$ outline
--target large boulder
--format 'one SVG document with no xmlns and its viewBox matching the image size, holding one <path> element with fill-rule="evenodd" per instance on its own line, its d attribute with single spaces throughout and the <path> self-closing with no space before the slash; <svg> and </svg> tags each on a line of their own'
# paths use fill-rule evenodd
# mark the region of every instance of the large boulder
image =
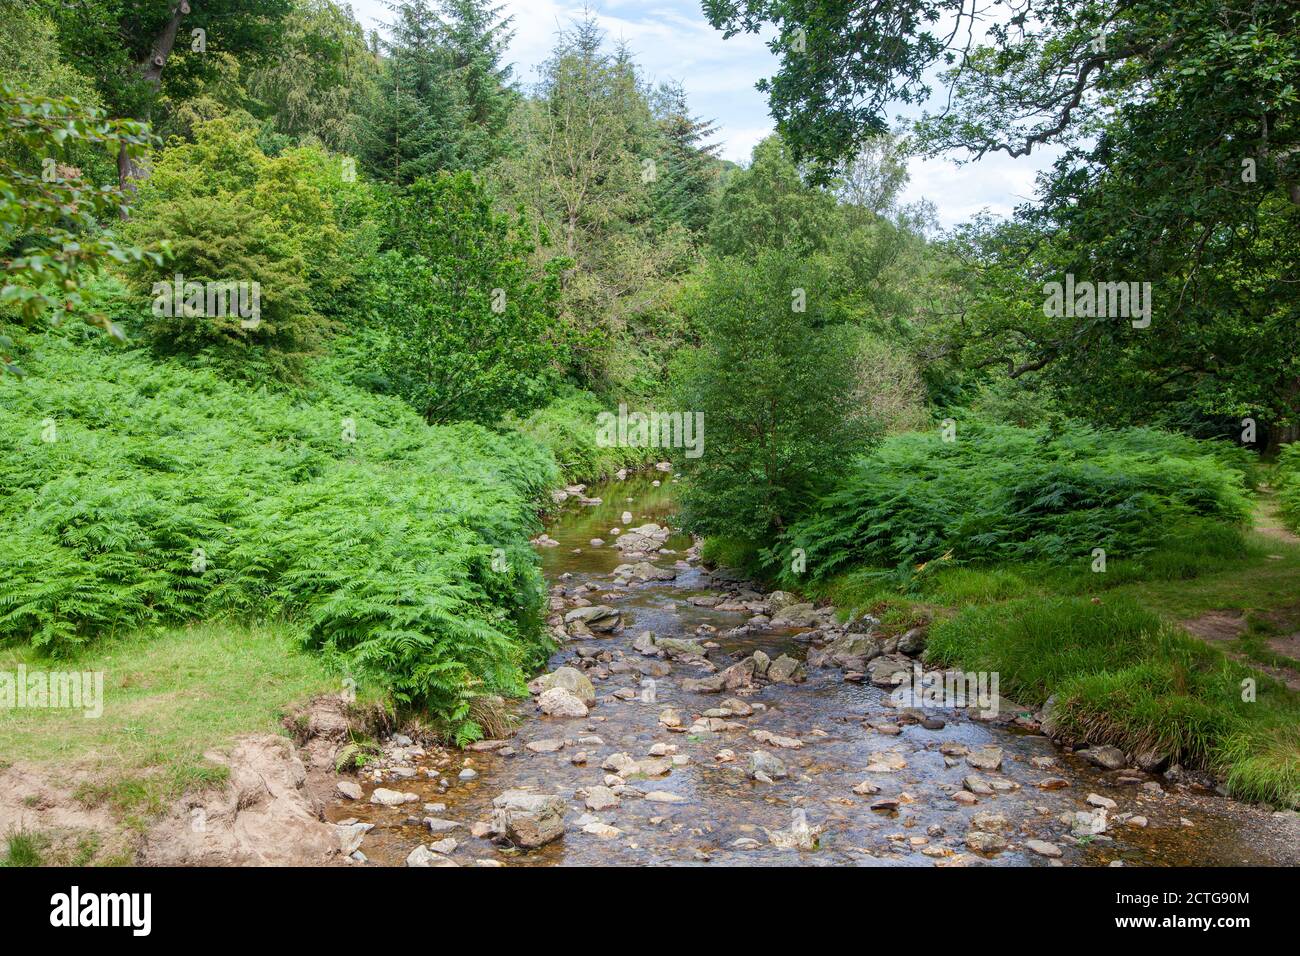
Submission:
<svg viewBox="0 0 1300 956">
<path fill-rule="evenodd" d="M 568 691 L 589 707 L 594 704 L 596 697 L 594 685 L 582 672 L 572 667 L 565 666 L 538 678 L 529 687 L 539 694 L 557 687 Z"/>
<path fill-rule="evenodd" d="M 495 829 L 517 846 L 524 848 L 533 848 L 541 846 L 563 836 L 565 830 L 563 819 L 566 806 L 564 799 L 557 795 L 549 795 L 520 790 L 508 790 L 494 799 Z"/>
<path fill-rule="evenodd" d="M 589 708 L 578 697 L 563 687 L 553 687 L 541 694 L 538 699 L 538 704 L 544 714 L 556 717 L 588 717 Z"/>
<path fill-rule="evenodd" d="M 594 605 L 572 609 L 565 615 L 564 620 L 566 624 L 580 624 L 594 631 L 612 631 L 620 625 L 621 621 L 620 613 L 614 608 L 604 605 Z"/>
</svg>

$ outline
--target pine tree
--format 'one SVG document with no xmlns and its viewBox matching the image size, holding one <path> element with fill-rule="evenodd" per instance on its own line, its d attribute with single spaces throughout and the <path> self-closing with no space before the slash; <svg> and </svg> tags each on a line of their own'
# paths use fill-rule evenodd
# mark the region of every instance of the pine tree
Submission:
<svg viewBox="0 0 1300 956">
<path fill-rule="evenodd" d="M 510 28 L 513 17 L 501 18 L 502 5 L 492 6 L 489 0 L 442 0 L 445 42 L 450 56 L 454 84 L 462 106 L 465 125 L 461 132 L 458 148 L 458 168 L 475 170 L 484 168 L 501 155 L 506 147 L 506 130 L 510 114 L 518 98 L 513 86 L 512 67 L 502 62 L 513 33 Z"/>
<path fill-rule="evenodd" d="M 721 144 L 708 142 L 718 131 L 716 122 L 699 119 L 691 114 L 681 84 L 662 84 L 655 96 L 655 114 L 661 140 L 657 158 L 657 173 L 653 195 L 656 218 L 662 228 L 677 221 L 697 236 L 706 230 L 712 216 L 720 172 L 722 165 L 717 156 Z"/>
</svg>

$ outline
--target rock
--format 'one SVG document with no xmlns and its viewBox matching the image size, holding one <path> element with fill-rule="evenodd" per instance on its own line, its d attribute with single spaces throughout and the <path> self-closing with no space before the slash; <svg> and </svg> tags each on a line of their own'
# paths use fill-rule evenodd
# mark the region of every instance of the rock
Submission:
<svg viewBox="0 0 1300 956">
<path fill-rule="evenodd" d="M 1090 748 L 1080 751 L 1079 755 L 1100 768 L 1108 770 L 1116 770 L 1123 769 L 1127 764 L 1127 759 L 1123 751 L 1116 747 L 1107 745 Z"/>
<path fill-rule="evenodd" d="M 1168 755 L 1155 750 L 1145 750 L 1134 755 L 1134 762 L 1139 769 L 1149 773 L 1160 773 L 1168 764 L 1170 759 Z"/>
<path fill-rule="evenodd" d="M 773 592 L 768 596 L 767 601 L 768 605 L 772 612 L 778 612 L 789 606 L 796 604 L 798 600 L 796 596 L 788 592 L 778 590 Z"/>
<path fill-rule="evenodd" d="M 971 818 L 971 822 L 975 829 L 990 832 L 1000 832 L 1006 830 L 1009 826 L 1007 818 L 1001 814 L 987 811 L 976 814 Z"/>
<path fill-rule="evenodd" d="M 572 693 L 561 687 L 554 687 L 542 693 L 537 702 L 543 713 L 549 716 L 572 718 L 576 717 L 580 718 L 588 716 L 589 711 L 587 705 Z"/>
<path fill-rule="evenodd" d="M 428 817 L 423 820 L 426 827 L 433 833 L 441 833 L 456 829 L 462 826 L 459 822 L 432 817 Z"/>
<path fill-rule="evenodd" d="M 734 691 L 751 686 L 753 675 L 755 671 L 755 665 L 752 658 L 748 658 L 728 667 L 718 675 L 721 679 L 723 689 Z"/>
<path fill-rule="evenodd" d="M 881 788 L 877 785 L 869 781 L 863 781 L 852 788 L 854 793 L 862 796 L 878 794 Z"/>
<path fill-rule="evenodd" d="M 893 811 L 898 809 L 900 802 L 897 797 L 888 797 L 875 800 L 868 807 L 874 811 Z"/>
<path fill-rule="evenodd" d="M 655 637 L 653 633 L 647 630 L 640 633 L 633 643 L 633 649 L 646 656 L 654 656 L 659 655 L 660 651 L 656 644 Z"/>
<path fill-rule="evenodd" d="M 767 678 L 774 683 L 796 683 L 801 682 L 805 679 L 803 665 L 795 659 L 783 654 L 771 663 L 767 670 Z"/>
<path fill-rule="evenodd" d="M 1113 810 L 1117 808 L 1117 803 L 1113 800 L 1091 792 L 1086 799 L 1087 804 L 1094 807 L 1100 807 L 1109 810 Z"/>
<path fill-rule="evenodd" d="M 351 781 L 339 781 L 336 785 L 336 789 L 339 794 L 346 799 L 351 800 L 357 800 L 361 799 L 363 795 L 363 791 L 360 785 Z"/>
<path fill-rule="evenodd" d="M 1077 836 L 1090 836 L 1105 833 L 1108 823 L 1106 808 L 1100 808 L 1091 813 L 1080 811 L 1074 813 L 1070 821 L 1072 833 Z"/>
<path fill-rule="evenodd" d="M 995 771 L 1000 769 L 1003 757 L 1003 752 L 1001 748 L 994 746 L 985 746 L 973 751 L 966 756 L 967 763 L 976 768 L 987 771 Z"/>
<path fill-rule="evenodd" d="M 1125 821 L 1125 825 L 1137 828 L 1146 828 L 1148 825 L 1148 821 L 1147 817 L 1140 815 L 1135 815 L 1129 818 Z"/>
<path fill-rule="evenodd" d="M 751 656 L 754 666 L 754 674 L 760 676 L 766 675 L 771 663 L 769 656 L 764 652 L 760 650 L 756 650 Z"/>
<path fill-rule="evenodd" d="M 937 731 L 945 729 L 946 723 L 943 719 L 931 716 L 927 716 L 921 720 L 920 725 L 924 730 Z"/>
<path fill-rule="evenodd" d="M 726 715 L 732 716 L 745 717 L 752 715 L 754 712 L 753 708 L 745 702 L 737 698 L 728 698 L 721 702 L 720 709 L 726 712 Z"/>
<path fill-rule="evenodd" d="M 521 790 L 509 790 L 494 799 L 497 818 L 497 832 L 504 833 L 511 842 L 522 848 L 536 848 L 563 836 L 565 803 L 560 796 L 539 794 Z"/>
<path fill-rule="evenodd" d="M 1030 765 L 1037 769 L 1044 770 L 1056 767 L 1057 763 L 1056 758 L 1048 756 L 1035 756 L 1030 759 Z"/>
<path fill-rule="evenodd" d="M 377 788 L 372 792 L 369 803 L 392 807 L 418 801 L 419 797 L 415 794 L 395 791 L 383 788 Z"/>
<path fill-rule="evenodd" d="M 677 572 L 669 569 L 660 568 L 647 561 L 643 561 L 629 566 L 622 566 L 614 572 L 618 574 L 623 573 L 630 577 L 644 582 L 655 581 L 665 581 L 674 580 L 677 576 Z"/>
<path fill-rule="evenodd" d="M 644 794 L 644 799 L 651 802 L 662 803 L 681 803 L 686 802 L 687 798 L 678 794 L 665 791 L 652 791 Z"/>
<path fill-rule="evenodd" d="M 565 748 L 565 741 L 560 739 L 549 738 L 530 742 L 525 745 L 526 749 L 535 753 L 553 753 Z"/>
<path fill-rule="evenodd" d="M 612 772 L 621 776 L 628 775 L 638 772 L 638 764 L 626 752 L 619 752 L 609 755 L 602 764 L 602 769 Z"/>
<path fill-rule="evenodd" d="M 428 848 L 438 854 L 448 855 L 454 852 L 458 845 L 458 841 L 453 838 L 444 838 L 444 839 L 430 843 Z"/>
<path fill-rule="evenodd" d="M 365 834 L 374 828 L 374 824 L 361 822 L 349 824 L 337 824 L 336 828 L 339 836 L 339 845 L 342 855 L 349 856 L 358 851 Z"/>
<path fill-rule="evenodd" d="M 723 675 L 715 674 L 708 678 L 687 678 L 681 682 L 681 690 L 693 693 L 723 693 Z"/>
<path fill-rule="evenodd" d="M 446 857 L 432 851 L 422 845 L 413 849 L 406 859 L 406 867 L 454 867 L 459 865 Z"/>
<path fill-rule="evenodd" d="M 867 665 L 867 672 L 873 685 L 881 687 L 895 687 L 907 680 L 913 669 L 913 663 L 909 658 L 880 656 L 874 659 Z"/>
<path fill-rule="evenodd" d="M 621 614 L 615 609 L 605 605 L 593 605 L 573 609 L 565 615 L 564 620 L 566 624 L 580 623 L 594 631 L 601 631 L 606 632 L 615 630 L 621 624 Z"/>
<path fill-rule="evenodd" d="M 965 790 L 961 790 L 953 793 L 951 798 L 956 802 L 965 805 L 974 805 L 979 802 L 977 797 L 969 791 Z"/>
<path fill-rule="evenodd" d="M 751 777 L 761 772 L 772 780 L 788 778 L 788 772 L 783 762 L 770 753 L 758 749 L 750 754 L 748 771 Z"/>
<path fill-rule="evenodd" d="M 966 834 L 965 843 L 968 848 L 974 851 L 985 854 L 994 854 L 1007 848 L 1006 838 L 997 833 L 975 830 Z"/>
<path fill-rule="evenodd" d="M 906 760 L 901 754 L 893 751 L 874 752 L 869 755 L 869 763 L 865 769 L 869 772 L 896 772 L 903 769 L 907 766 Z"/>
<path fill-rule="evenodd" d="M 927 646 L 928 634 L 924 628 L 918 627 L 911 629 L 899 638 L 897 648 L 898 652 L 914 657 L 924 652 Z"/>
<path fill-rule="evenodd" d="M 1059 777 L 1048 777 L 1039 781 L 1036 785 L 1039 788 L 1045 790 L 1055 790 L 1067 788 L 1071 785 L 1067 779 Z"/>
<path fill-rule="evenodd" d="M 977 775 L 972 774 L 966 776 L 963 780 L 963 785 L 966 790 L 978 795 L 992 795 L 994 791 L 989 782 L 985 779 Z"/>
<path fill-rule="evenodd" d="M 588 787 L 585 805 L 588 809 L 598 812 L 619 806 L 621 801 L 611 788 L 603 786 Z"/>
<path fill-rule="evenodd" d="M 692 656 L 705 657 L 706 650 L 697 642 L 689 640 L 676 638 L 656 638 L 655 646 L 672 657 Z"/>
<path fill-rule="evenodd" d="M 673 728 L 681 727 L 683 722 L 680 712 L 673 708 L 666 708 L 660 714 L 658 720 L 660 724 L 666 727 Z"/>
<path fill-rule="evenodd" d="M 589 707 L 594 704 L 596 697 L 594 686 L 589 678 L 576 668 L 565 666 L 539 678 L 532 683 L 539 693 L 558 687 L 566 690 Z"/>
<path fill-rule="evenodd" d="M 759 742 L 784 749 L 798 749 L 804 746 L 803 741 L 798 739 L 775 734 L 765 730 L 752 730 L 750 736 Z"/>
<path fill-rule="evenodd" d="M 880 644 L 871 634 L 859 633 L 846 633 L 834 641 L 825 649 L 825 658 L 828 663 L 832 663 L 842 668 L 861 671 L 866 668 L 868 662 L 882 654 Z"/>
<path fill-rule="evenodd" d="M 1062 857 L 1062 850 L 1056 845 L 1045 841 L 1034 839 L 1029 839 L 1024 841 L 1025 848 L 1040 856 L 1052 859 L 1056 859 Z"/>
<path fill-rule="evenodd" d="M 458 773 L 458 779 L 463 780 L 470 780 L 475 779 L 478 775 L 477 771 L 469 767 L 465 767 Z"/>
</svg>

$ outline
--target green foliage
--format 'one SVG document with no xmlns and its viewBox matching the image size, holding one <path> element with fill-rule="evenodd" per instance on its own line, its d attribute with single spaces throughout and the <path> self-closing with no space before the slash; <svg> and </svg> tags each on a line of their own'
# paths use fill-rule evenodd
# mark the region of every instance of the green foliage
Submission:
<svg viewBox="0 0 1300 956">
<path fill-rule="evenodd" d="M 702 340 L 699 349 L 682 356 L 675 371 L 675 399 L 684 414 L 703 413 L 703 455 L 689 459 L 678 452 L 677 463 L 685 477 L 681 499 L 684 525 L 696 533 L 762 539 L 804 514 L 819 493 L 827 490 L 866 444 L 872 425 L 850 405 L 854 385 L 852 333 L 842 326 L 827 324 L 825 277 L 815 266 L 780 251 L 763 251 L 751 263 L 729 258 L 712 264 L 697 297 L 687 304 Z"/>
<path fill-rule="evenodd" d="M 0 862 L 0 866 L 11 867 L 38 867 L 42 865 L 42 840 L 37 834 L 27 830 L 15 830 L 5 835 L 6 849 L 4 857 Z"/>
<path fill-rule="evenodd" d="M 1283 519 L 1292 530 L 1300 532 L 1300 443 L 1293 443 L 1286 446 L 1279 457 L 1277 465 L 1278 485 L 1277 492 L 1280 504 L 1280 511 Z"/>
<path fill-rule="evenodd" d="M 362 113 L 363 119 L 358 131 L 360 150 L 366 169 L 376 178 L 403 185 L 446 171 L 481 170 L 505 152 L 509 141 L 504 131 L 517 97 L 510 85 L 511 67 L 502 63 L 509 38 L 509 18 L 498 20 L 498 9 L 485 0 L 405 0 L 392 8 L 396 14 L 380 77 Z"/>
<path fill-rule="evenodd" d="M 722 256 L 745 256 L 761 249 L 785 249 L 797 255 L 823 250 L 836 225 L 835 197 L 827 191 L 805 186 L 785 144 L 778 136 L 769 136 L 755 147 L 751 166 L 731 176 L 720 195 L 708 238 L 713 251 Z"/>
<path fill-rule="evenodd" d="M 533 280 L 528 258 L 533 249 L 527 224 L 494 212 L 490 196 L 469 172 L 440 174 L 436 180 L 419 180 L 391 206 L 388 239 L 393 248 L 382 257 L 372 296 L 372 324 L 384 333 L 378 357 L 391 392 L 404 398 L 429 422 L 467 420 L 494 423 L 506 412 L 527 413 L 544 402 L 553 386 L 553 367 L 563 359 L 562 343 L 554 342 L 561 259 L 550 263 L 543 281 Z"/>
<path fill-rule="evenodd" d="M 398 700 L 422 705 L 454 726 L 466 720 L 471 700 L 481 693 L 519 693 L 525 667 L 539 661 L 548 644 L 539 627 L 543 588 L 527 538 L 534 529 L 533 502 L 558 478 L 549 456 L 523 438 L 494 434 L 470 424 L 430 429 L 400 403 L 336 384 L 331 376 L 300 400 L 232 385 L 207 372 L 155 360 L 140 352 L 115 356 L 52 339 L 34 354 L 32 377 L 0 382 L 0 480 L 7 533 L 0 541 L 0 640 L 29 641 L 49 654 L 69 653 L 100 635 L 226 614 L 287 615 L 306 622 L 308 641 L 350 672 L 389 688 Z M 507 558 L 508 571 L 492 570 L 496 548 Z"/>
<path fill-rule="evenodd" d="M 1231 793 L 1291 806 L 1300 792 L 1300 768 L 1294 731 L 1300 704 L 1283 686 L 1261 677 L 1256 701 L 1242 701 L 1242 682 L 1251 672 L 1127 599 L 1097 603 L 1078 598 L 1037 598 L 969 609 L 932 627 L 926 661 L 938 665 L 999 674 L 1000 692 L 1020 703 L 1039 707 L 1053 695 L 1052 730 L 1078 740 L 1115 745 L 1129 753 L 1154 752 L 1185 765 L 1204 768 L 1226 777 Z"/>
<path fill-rule="evenodd" d="M 805 548 L 809 575 L 820 579 L 860 566 L 896 570 L 910 580 L 913 565 L 941 561 L 971 562 L 1036 561 L 1088 568 L 1094 548 L 1105 548 L 1108 560 L 1150 553 L 1188 520 L 1199 517 L 1231 525 L 1242 523 L 1250 511 L 1242 474 L 1218 458 L 1239 453 L 1149 428 L 1109 433 L 1073 423 L 1058 431 L 992 426 L 971 422 L 958 425 L 955 442 L 944 442 L 939 431 L 890 437 L 837 488 L 818 502 L 814 513 L 791 529 L 765 556 L 773 566 L 793 547 Z"/>
<path fill-rule="evenodd" d="M 81 170 L 58 164 L 68 146 L 122 149 L 139 156 L 148 138 L 141 124 L 105 119 L 103 112 L 68 98 L 54 99 L 31 95 L 6 84 L 0 86 L 0 222 L 0 309 L 14 310 L 27 326 L 46 313 L 55 326 L 84 307 L 79 284 L 112 261 L 123 263 L 159 259 L 118 241 L 101 227 L 99 222 L 124 210 L 125 196 L 113 185 L 98 185 L 83 178 Z M 0 335 L 0 374 L 20 371 L 7 358 L 12 342 Z M 122 332 L 100 314 L 85 317 L 120 339 Z M 36 165 L 22 166 L 23 159 L 38 161 Z M 0 312 L 0 328 L 8 317 Z"/>
<path fill-rule="evenodd" d="M 658 453 L 656 449 L 615 445 L 603 446 L 596 442 L 598 415 L 611 410 L 594 395 L 569 388 L 545 406 L 520 419 L 510 419 L 509 424 L 551 452 L 566 481 L 588 483 L 608 479 L 621 469 L 634 469 L 649 464 Z"/>
<path fill-rule="evenodd" d="M 247 379 L 297 379 L 334 324 L 361 310 L 366 276 L 378 243 L 377 204 L 366 185 L 345 181 L 344 160 L 315 147 L 295 147 L 271 159 L 260 150 L 253 127 L 228 116 L 197 125 L 193 142 L 174 141 L 158 158 L 152 176 L 140 189 L 138 207 L 128 227 L 129 234 L 147 250 L 170 254 L 163 269 L 147 263 L 130 269 L 131 286 L 141 311 L 154 315 L 145 327 L 149 338 L 162 353 L 198 356 Z M 258 283 L 261 314 L 254 323 L 239 315 L 219 315 L 169 300 L 170 308 L 159 308 L 158 297 L 178 274 L 186 282 Z"/>
</svg>

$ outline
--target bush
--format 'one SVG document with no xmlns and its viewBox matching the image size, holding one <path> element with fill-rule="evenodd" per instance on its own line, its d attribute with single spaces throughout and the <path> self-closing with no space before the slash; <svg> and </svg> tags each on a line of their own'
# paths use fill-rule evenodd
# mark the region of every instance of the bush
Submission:
<svg viewBox="0 0 1300 956">
<path fill-rule="evenodd" d="M 544 587 L 527 539 L 536 530 L 535 503 L 559 476 L 546 453 L 520 436 L 492 433 L 472 424 L 429 428 L 402 403 L 339 384 L 330 377 L 298 399 L 227 383 L 212 373 L 156 361 L 139 352 L 116 355 L 52 338 L 31 357 L 34 374 L 26 380 L 0 379 L 0 511 L 8 531 L 0 540 L 0 640 L 28 641 L 53 656 L 70 653 L 98 636 L 152 625 L 233 615 L 256 617 L 285 614 L 307 622 L 309 643 L 336 658 L 340 668 L 389 688 L 398 700 L 426 707 L 462 734 L 475 734 L 468 708 L 477 695 L 521 692 L 524 668 L 542 661 L 550 645 L 540 626 Z"/>
<path fill-rule="evenodd" d="M 1279 457 L 1277 465 L 1277 490 L 1281 515 L 1285 523 L 1294 531 L 1300 533 L 1300 443 L 1294 443 L 1284 447 Z"/>
<path fill-rule="evenodd" d="M 387 241 L 394 246 L 380 260 L 379 274 L 374 286 L 372 324 L 384 334 L 378 357 L 392 392 L 402 397 L 429 422 L 464 420 L 494 423 L 506 412 L 526 413 L 543 404 L 554 387 L 554 369 L 564 352 L 553 340 L 562 260 L 556 260 L 541 283 L 531 279 L 529 257 L 533 251 L 526 222 L 514 223 L 494 211 L 487 192 L 468 172 L 417 181 L 406 195 L 394 200 Z"/>
<path fill-rule="evenodd" d="M 594 482 L 608 479 L 620 470 L 640 468 L 654 461 L 658 453 L 656 449 L 597 445 L 596 438 L 598 415 L 611 410 L 599 399 L 590 393 L 570 388 L 545 406 L 520 419 L 508 419 L 509 424 L 551 452 L 565 479 L 571 482 Z"/>
<path fill-rule="evenodd" d="M 675 461 L 684 474 L 681 498 L 683 524 L 694 533 L 763 539 L 803 515 L 868 444 L 872 424 L 853 407 L 855 335 L 850 328 L 829 321 L 827 280 L 823 268 L 801 262 L 789 252 L 760 252 L 754 261 L 724 260 L 712 264 L 698 295 L 687 301 L 693 325 L 700 330 L 700 348 L 681 357 L 675 370 L 675 399 L 683 414 L 703 414 L 704 429 L 702 454 L 694 459 L 677 453 Z"/>
<path fill-rule="evenodd" d="M 160 290 L 155 283 L 170 283 L 177 274 L 193 282 L 258 282 L 262 310 L 257 325 L 201 309 L 156 317 L 145 326 L 148 337 L 163 354 L 187 354 L 247 379 L 300 379 L 305 362 L 340 321 L 353 320 L 361 308 L 377 249 L 376 199 L 367 185 L 344 181 L 343 160 L 313 146 L 293 149 L 269 158 L 259 148 L 254 127 L 230 116 L 197 123 L 193 142 L 174 141 L 160 155 L 150 178 L 143 184 L 128 234 L 152 253 L 171 253 L 162 268 L 145 263 L 129 271 L 140 312 L 151 311 Z"/>
<path fill-rule="evenodd" d="M 1225 549 L 1220 532 L 1239 543 L 1240 533 L 1234 529 L 1250 512 L 1242 474 L 1224 465 L 1210 446 L 1184 439 L 1167 441 L 1151 431 L 1107 432 L 1074 425 L 1062 432 L 967 423 L 959 427 L 955 442 L 944 442 L 938 431 L 890 437 L 832 492 L 818 502 L 815 513 L 790 529 L 764 557 L 772 566 L 793 547 L 805 549 L 808 572 L 815 580 L 862 566 L 911 572 L 923 563 L 1040 561 L 1060 565 L 1091 562 L 1093 548 L 1105 548 L 1108 559 L 1144 555 L 1206 518 L 1216 525 L 1204 550 L 1217 554 Z"/>
</svg>

